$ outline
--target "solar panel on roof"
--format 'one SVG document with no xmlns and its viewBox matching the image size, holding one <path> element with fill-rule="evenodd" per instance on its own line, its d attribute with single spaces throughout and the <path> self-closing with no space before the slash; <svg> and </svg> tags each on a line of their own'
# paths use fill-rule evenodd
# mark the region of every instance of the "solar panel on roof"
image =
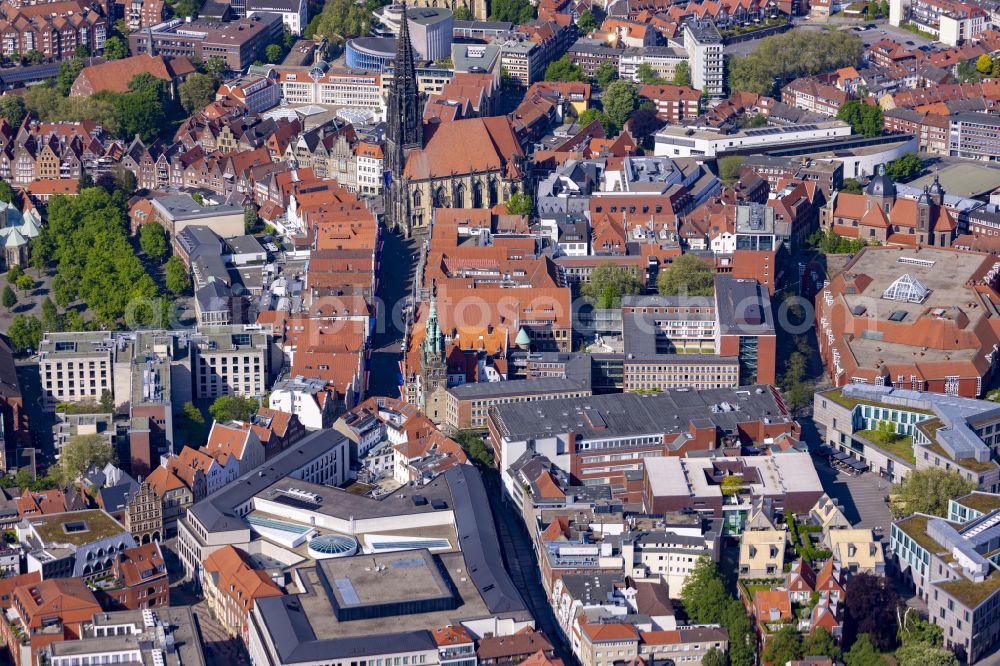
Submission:
<svg viewBox="0 0 1000 666">
<path fill-rule="evenodd" d="M 273 499 L 275 502 L 296 508 L 315 510 L 317 505 L 315 502 L 310 502 L 281 494 Z"/>
<path fill-rule="evenodd" d="M 411 558 L 409 559 L 405 559 L 395 560 L 391 562 L 390 566 L 397 569 L 408 568 L 416 568 L 424 565 L 424 560 L 419 558 Z"/>
</svg>

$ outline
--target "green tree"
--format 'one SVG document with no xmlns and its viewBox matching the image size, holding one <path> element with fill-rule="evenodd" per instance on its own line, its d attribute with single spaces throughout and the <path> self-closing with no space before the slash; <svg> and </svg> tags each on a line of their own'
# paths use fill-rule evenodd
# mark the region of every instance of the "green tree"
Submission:
<svg viewBox="0 0 1000 666">
<path fill-rule="evenodd" d="M 68 95 L 72 85 L 85 65 L 84 59 L 75 57 L 71 59 L 63 61 L 60 66 L 59 71 L 56 77 L 56 85 L 62 95 Z"/>
<path fill-rule="evenodd" d="M 584 36 L 588 35 L 598 28 L 598 23 L 591 9 L 585 9 L 580 15 L 576 23 L 579 33 Z"/>
<path fill-rule="evenodd" d="M 140 245 L 144 253 L 156 260 L 160 260 L 167 254 L 168 248 L 167 244 L 166 233 L 162 226 L 157 221 L 150 221 L 140 227 Z"/>
<path fill-rule="evenodd" d="M 22 268 L 16 264 L 11 266 L 7 274 L 6 279 L 7 283 L 15 286 L 17 281 L 24 272 Z"/>
<path fill-rule="evenodd" d="M 198 110 L 202 109 L 215 100 L 217 86 L 215 77 L 197 72 L 192 74 L 178 86 L 178 92 L 181 105 L 190 115 Z"/>
<path fill-rule="evenodd" d="M 44 330 L 48 332 L 53 331 L 58 331 L 62 330 L 62 323 L 55 303 L 47 296 L 42 303 L 41 308 L 41 322 Z"/>
<path fill-rule="evenodd" d="M 604 111 L 617 128 L 622 128 L 637 106 L 638 98 L 635 85 L 628 81 L 622 80 L 616 80 L 607 87 L 604 93 L 603 100 Z"/>
<path fill-rule="evenodd" d="M 453 20 L 458 21 L 470 21 L 474 20 L 474 16 L 469 8 L 462 6 L 458 6 L 460 7 L 456 7 L 453 13 Z"/>
<path fill-rule="evenodd" d="M 597 265 L 591 273 L 589 282 L 582 284 L 579 292 L 598 307 L 603 309 L 620 307 L 620 301 L 623 296 L 641 293 L 641 283 L 635 271 L 630 267 L 617 265 L 609 262 Z"/>
<path fill-rule="evenodd" d="M 512 215 L 531 216 L 533 212 L 534 206 L 533 198 L 529 195 L 517 192 L 511 195 L 505 205 L 506 213 Z"/>
<path fill-rule="evenodd" d="M 181 259 L 175 256 L 171 256 L 167 261 L 165 267 L 165 283 L 168 290 L 175 295 L 179 296 L 187 291 L 190 286 L 190 282 L 185 265 Z"/>
<path fill-rule="evenodd" d="M 189 17 L 193 18 L 197 18 L 200 4 L 197 0 L 177 0 L 173 5 L 173 12 L 176 17 L 185 18 Z"/>
<path fill-rule="evenodd" d="M 845 178 L 840 192 L 852 194 L 863 194 L 863 187 L 859 181 L 853 178 Z"/>
<path fill-rule="evenodd" d="M 9 311 L 17 304 L 18 300 L 14 290 L 8 285 L 6 285 L 3 290 L 2 297 L 2 305 Z"/>
<path fill-rule="evenodd" d="M 739 178 L 741 166 L 745 159 L 744 156 L 731 155 L 721 157 L 717 159 L 717 165 L 720 179 L 725 184 L 729 186 L 734 185 Z"/>
<path fill-rule="evenodd" d="M 762 39 L 754 51 L 742 58 L 727 58 L 727 78 L 731 90 L 752 92 L 760 94 L 772 94 L 779 83 L 801 76 L 813 75 L 847 66 L 857 66 L 861 61 L 864 47 L 860 38 L 846 31 L 830 30 L 821 32 L 813 31 L 792 31 Z"/>
<path fill-rule="evenodd" d="M 67 484 L 75 482 L 92 464 L 101 467 L 116 461 L 114 450 L 104 435 L 96 434 L 77 435 L 71 438 L 61 449 L 58 465 L 58 475 L 62 482 Z"/>
<path fill-rule="evenodd" d="M 722 617 L 730 597 L 726 591 L 725 585 L 717 570 L 716 566 L 708 556 L 702 556 L 696 563 L 687 578 L 681 592 L 681 598 L 685 612 L 692 623 L 703 624 L 718 622 Z"/>
<path fill-rule="evenodd" d="M 27 112 L 24 100 L 21 96 L 5 94 L 0 97 L 0 117 L 4 118 L 15 129 L 20 126 L 24 119 Z"/>
<path fill-rule="evenodd" d="M 25 273 L 23 273 L 15 280 L 15 285 L 19 290 L 24 291 L 29 291 L 33 289 L 35 285 L 35 281 L 31 277 Z"/>
<path fill-rule="evenodd" d="M 691 82 L 690 69 L 689 65 L 685 60 L 676 65 L 674 70 L 673 85 L 691 87 Z"/>
<path fill-rule="evenodd" d="M 877 136 L 883 132 L 883 112 L 879 106 L 866 104 L 857 100 L 850 100 L 842 105 L 837 114 L 837 118 L 851 125 L 852 132 L 869 137 Z"/>
<path fill-rule="evenodd" d="M 603 61 L 596 69 L 594 79 L 598 86 L 604 89 L 613 81 L 617 78 L 617 69 L 608 61 Z M 0 98 L 1 100 L 5 98 Z"/>
<path fill-rule="evenodd" d="M 283 57 L 284 53 L 281 45 L 272 43 L 265 48 L 265 59 L 267 63 L 275 64 L 279 64 Z"/>
<path fill-rule="evenodd" d="M 649 85 L 661 85 L 666 82 L 658 75 L 656 73 L 648 63 L 642 63 L 636 68 L 635 77 L 641 83 Z"/>
<path fill-rule="evenodd" d="M 30 349 L 37 350 L 43 334 L 41 323 L 36 317 L 21 314 L 17 314 L 13 318 L 7 332 L 7 334 L 16 352 L 23 353 Z"/>
<path fill-rule="evenodd" d="M 330 0 L 323 5 L 323 10 L 309 22 L 305 32 L 306 37 L 321 36 L 338 43 L 342 43 L 350 38 L 366 35 L 371 24 L 371 11 L 351 0 Z"/>
<path fill-rule="evenodd" d="M 105 389 L 101 394 L 100 405 L 102 412 L 109 413 L 113 413 L 115 410 L 115 403 L 113 395 L 110 390 Z"/>
<path fill-rule="evenodd" d="M 244 213 L 244 225 L 245 233 L 252 234 L 256 232 L 260 223 L 260 219 L 257 211 L 251 206 L 246 206 Z"/>
<path fill-rule="evenodd" d="M 954 653 L 951 651 L 922 642 L 913 642 L 904 645 L 896 650 L 895 654 L 898 666 L 958 666 L 959 662 Z"/>
<path fill-rule="evenodd" d="M 702 657 L 701 666 L 727 666 L 726 655 L 722 651 L 717 648 L 713 647 Z"/>
<path fill-rule="evenodd" d="M 890 161 L 886 166 L 885 172 L 888 177 L 895 181 L 902 182 L 907 182 L 917 177 L 923 171 L 923 164 L 920 158 L 914 152 L 908 152 L 896 160 Z"/>
<path fill-rule="evenodd" d="M 536 14 L 536 8 L 527 0 L 495 0 L 490 4 L 491 10 L 491 20 L 498 21 L 508 21 L 517 24 L 525 23 L 535 18 Z"/>
<path fill-rule="evenodd" d="M 911 613 L 908 608 L 903 617 L 903 623 L 899 629 L 899 638 L 902 643 L 922 642 L 939 648 L 943 641 L 943 628 L 920 618 L 915 611 Z"/>
<path fill-rule="evenodd" d="M 247 421 L 256 413 L 260 405 L 258 401 L 252 398 L 234 395 L 224 395 L 218 397 L 209 408 L 214 420 L 221 423 L 233 421 Z"/>
<path fill-rule="evenodd" d="M 27 51 L 24 57 L 25 62 L 30 65 L 36 65 L 41 64 L 44 60 L 43 54 L 38 51 L 34 49 L 30 49 L 32 50 Z"/>
<path fill-rule="evenodd" d="M 828 630 L 823 627 L 816 628 L 802 640 L 802 657 L 815 656 L 826 656 L 831 658 L 835 662 L 841 661 L 842 657 L 842 651 Z"/>
<path fill-rule="evenodd" d="M 601 110 L 594 108 L 589 108 L 579 115 L 578 122 L 580 128 L 585 128 L 595 121 L 599 121 L 606 136 L 612 136 L 615 132 L 613 123 L 609 117 Z"/>
<path fill-rule="evenodd" d="M 586 82 L 587 78 L 580 66 L 571 63 L 567 55 L 565 55 L 560 58 L 550 63 L 546 69 L 545 74 L 545 81 L 551 81 Z"/>
<path fill-rule="evenodd" d="M 899 437 L 894 424 L 886 420 L 882 420 L 877 423 L 875 428 L 877 441 L 884 446 L 890 444 L 899 439 Z"/>
<path fill-rule="evenodd" d="M 761 656 L 763 661 L 773 664 L 782 664 L 799 659 L 802 655 L 802 641 L 797 627 L 793 625 L 785 625 L 770 637 Z"/>
<path fill-rule="evenodd" d="M 114 35 L 105 40 L 104 57 L 108 60 L 115 60 L 122 59 L 128 56 L 128 45 L 124 38 Z"/>
<path fill-rule="evenodd" d="M 733 496 L 738 494 L 743 485 L 741 477 L 731 475 L 723 478 L 721 486 L 721 493 L 726 496 Z"/>
<path fill-rule="evenodd" d="M 781 386 L 790 407 L 794 410 L 803 406 L 808 402 L 810 395 L 809 386 L 805 383 L 806 367 L 806 358 L 800 351 L 796 350 L 790 354 L 786 362 L 785 371 L 781 377 Z"/>
<path fill-rule="evenodd" d="M 486 468 L 492 468 L 494 464 L 493 454 L 490 448 L 486 446 L 482 435 L 478 432 L 474 430 L 460 430 L 454 434 L 454 440 L 460 444 L 468 456 Z"/>
<path fill-rule="evenodd" d="M 844 656 L 844 663 L 847 666 L 886 666 L 885 661 L 868 634 L 862 634 L 855 639 L 854 643 Z"/>
<path fill-rule="evenodd" d="M 940 516 L 947 516 L 948 501 L 968 493 L 976 488 L 975 484 L 961 476 L 957 471 L 938 468 L 930 468 L 911 471 L 900 484 L 893 488 L 898 497 L 898 502 L 893 505 L 893 513 L 898 516 L 909 515 L 917 512 Z"/>
<path fill-rule="evenodd" d="M 657 279 L 658 292 L 662 295 L 668 296 L 685 294 L 691 296 L 713 296 L 715 272 L 711 264 L 691 254 L 684 254 L 674 259 L 670 265 L 661 271 Z"/>
</svg>

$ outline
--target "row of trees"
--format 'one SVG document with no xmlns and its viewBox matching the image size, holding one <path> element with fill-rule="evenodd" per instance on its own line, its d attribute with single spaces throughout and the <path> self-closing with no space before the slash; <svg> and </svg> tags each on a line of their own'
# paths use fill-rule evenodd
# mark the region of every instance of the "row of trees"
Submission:
<svg viewBox="0 0 1000 666">
<path fill-rule="evenodd" d="M 744 58 L 727 58 L 729 86 L 731 90 L 771 95 L 782 82 L 800 76 L 817 74 L 860 64 L 863 52 L 863 44 L 859 38 L 847 32 L 830 30 L 820 32 L 796 30 L 763 39 L 755 50 Z"/>
<path fill-rule="evenodd" d="M 709 263 L 695 256 L 686 254 L 678 257 L 666 268 L 661 271 L 657 278 L 657 289 L 660 294 L 669 295 L 710 296 L 714 294 L 714 269 Z M 621 266 L 608 262 L 596 267 L 591 273 L 589 281 L 581 285 L 580 292 L 598 308 L 614 308 L 619 306 L 623 296 L 640 294 L 642 285 L 636 272 L 632 267 Z"/>
</svg>

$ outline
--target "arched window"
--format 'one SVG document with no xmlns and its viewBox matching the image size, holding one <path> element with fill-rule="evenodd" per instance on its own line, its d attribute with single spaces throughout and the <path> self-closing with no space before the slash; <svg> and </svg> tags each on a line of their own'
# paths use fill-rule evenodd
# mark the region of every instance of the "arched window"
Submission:
<svg viewBox="0 0 1000 666">
<path fill-rule="evenodd" d="M 482 184 L 478 181 L 474 181 L 472 189 L 472 208 L 483 208 L 483 191 Z"/>
</svg>

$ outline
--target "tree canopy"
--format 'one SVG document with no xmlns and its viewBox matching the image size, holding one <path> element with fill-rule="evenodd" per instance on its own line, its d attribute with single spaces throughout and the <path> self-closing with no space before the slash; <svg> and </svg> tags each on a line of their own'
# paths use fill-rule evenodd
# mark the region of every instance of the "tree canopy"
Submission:
<svg viewBox="0 0 1000 666">
<path fill-rule="evenodd" d="M 527 0 L 495 0 L 490 3 L 491 12 L 490 19 L 496 21 L 508 21 L 516 24 L 520 24 L 528 22 L 534 19 L 537 14 L 536 8 Z"/>
<path fill-rule="evenodd" d="M 685 294 L 691 296 L 710 296 L 714 294 L 714 281 L 715 273 L 713 268 L 708 262 L 693 255 L 685 254 L 674 259 L 670 265 L 661 271 L 657 279 L 657 286 L 659 294 L 668 296 Z"/>
<path fill-rule="evenodd" d="M 128 56 L 128 47 L 127 43 L 123 38 L 116 35 L 112 35 L 106 39 L 103 56 L 108 60 L 113 60 L 122 59 Z"/>
<path fill-rule="evenodd" d="M 606 88 L 612 82 L 617 78 L 617 70 L 612 63 L 608 61 L 604 61 L 595 69 L 594 80 L 602 89 Z"/>
<path fill-rule="evenodd" d="M 304 32 L 306 37 L 322 36 L 334 42 L 343 42 L 350 38 L 366 35 L 371 24 L 371 10 L 351 0 L 328 0 L 323 6 L 322 11 L 310 20 Z"/>
<path fill-rule="evenodd" d="M 947 516 L 948 501 L 975 490 L 975 484 L 965 479 L 957 471 L 931 467 L 933 468 L 912 470 L 901 483 L 893 488 L 898 500 L 893 505 L 893 513 L 898 516 L 907 515 L 917 512 L 940 516 Z"/>
<path fill-rule="evenodd" d="M 20 95 L 2 95 L 0 98 L 0 117 L 4 118 L 15 129 L 22 123 L 27 112 L 24 100 Z"/>
<path fill-rule="evenodd" d="M 140 245 L 144 253 L 155 260 L 159 260 L 166 256 L 168 249 L 166 233 L 163 227 L 157 221 L 150 221 L 140 227 Z"/>
<path fill-rule="evenodd" d="M 197 72 L 192 74 L 178 86 L 178 93 L 181 104 L 185 111 L 190 114 L 205 107 L 215 100 L 217 86 L 215 78 L 207 74 Z"/>
<path fill-rule="evenodd" d="M 54 299 L 64 307 L 78 299 L 83 301 L 103 325 L 114 328 L 123 324 L 127 314 L 136 324 L 153 325 L 161 321 L 157 307 L 163 307 L 154 300 L 158 295 L 158 288 L 137 257 L 127 237 L 125 209 L 127 202 L 126 193 L 118 190 L 112 196 L 102 188 L 95 187 L 84 190 L 76 197 L 54 196 L 48 206 L 48 226 L 42 229 L 41 242 L 33 246 L 33 251 L 43 254 L 45 263 L 54 261 L 58 267 L 52 286 Z"/>
<path fill-rule="evenodd" d="M 629 81 L 619 79 L 609 84 L 605 90 L 602 100 L 604 111 L 618 129 L 623 128 L 626 122 L 638 105 L 638 96 L 636 86 Z"/>
<path fill-rule="evenodd" d="M 886 662 L 872 641 L 868 634 L 861 634 L 856 639 L 851 648 L 844 656 L 844 661 L 847 666 L 886 666 Z"/>
<path fill-rule="evenodd" d="M 886 164 L 885 174 L 894 181 L 901 182 L 907 182 L 919 176 L 923 169 L 923 164 L 921 159 L 913 152 L 908 152 L 901 157 Z"/>
<path fill-rule="evenodd" d="M 579 33 L 579 34 L 584 36 L 588 35 L 598 27 L 598 22 L 591 9 L 585 9 L 580 15 L 576 23 Z"/>
<path fill-rule="evenodd" d="M 880 135 L 883 129 L 883 112 L 880 106 L 866 104 L 856 100 L 850 100 L 842 105 L 838 111 L 837 118 L 851 125 L 852 131 L 856 134 L 861 134 L 867 137 L 874 137 Z"/>
<path fill-rule="evenodd" d="M 626 295 L 633 295 L 641 292 L 641 283 L 635 271 L 630 267 L 617 265 L 606 261 L 593 269 L 590 276 L 590 281 L 581 286 L 581 294 L 587 298 L 599 308 L 615 308 L 620 306 L 621 298 Z"/>
<path fill-rule="evenodd" d="M 231 421 L 247 421 L 256 413 L 260 405 L 258 401 L 252 398 L 235 395 L 224 395 L 218 397 L 209 408 L 214 420 L 223 423 Z"/>
<path fill-rule="evenodd" d="M 180 295 L 187 291 L 190 286 L 190 280 L 188 276 L 187 270 L 182 260 L 178 257 L 172 256 L 167 261 L 165 265 L 165 283 L 168 290 L 175 295 Z"/>
<path fill-rule="evenodd" d="M 567 55 L 563 55 L 562 57 L 550 63 L 546 69 L 545 74 L 545 81 L 551 81 L 584 82 L 588 80 L 581 67 L 578 65 L 571 63 Z"/>
<path fill-rule="evenodd" d="M 529 195 L 519 192 L 511 195 L 505 204 L 506 212 L 511 215 L 516 215 L 529 216 L 533 213 L 534 203 L 533 198 Z"/>
<path fill-rule="evenodd" d="M 40 320 L 33 316 L 21 314 L 16 314 L 13 318 L 7 332 L 15 351 L 19 353 L 23 353 L 30 349 L 37 350 L 43 334 L 42 327 Z"/>
<path fill-rule="evenodd" d="M 754 51 L 742 58 L 727 58 L 729 89 L 763 94 L 773 94 L 776 85 L 795 77 L 816 74 L 860 64 L 863 52 L 863 44 L 859 38 L 849 32 L 834 30 L 818 32 L 796 30 L 762 39 Z"/>
<path fill-rule="evenodd" d="M 685 61 L 681 61 L 675 67 L 674 72 L 673 85 L 682 86 L 691 86 L 691 82 L 690 69 L 689 64 Z"/>
<path fill-rule="evenodd" d="M 664 79 L 658 75 L 656 73 L 648 63 L 642 63 L 637 67 L 635 76 L 641 83 L 649 85 L 661 85 L 665 83 Z"/>
<path fill-rule="evenodd" d="M 103 434 L 94 434 L 78 435 L 71 438 L 61 449 L 58 465 L 59 477 L 63 483 L 71 483 L 77 480 L 91 464 L 103 467 L 109 463 L 115 462 L 115 455 L 113 447 Z"/>
<path fill-rule="evenodd" d="M 581 128 L 586 127 L 596 120 L 600 122 L 604 131 L 607 136 L 613 136 L 615 133 L 614 123 L 604 112 L 599 109 L 591 107 L 587 109 L 579 115 L 578 121 Z"/>
</svg>

